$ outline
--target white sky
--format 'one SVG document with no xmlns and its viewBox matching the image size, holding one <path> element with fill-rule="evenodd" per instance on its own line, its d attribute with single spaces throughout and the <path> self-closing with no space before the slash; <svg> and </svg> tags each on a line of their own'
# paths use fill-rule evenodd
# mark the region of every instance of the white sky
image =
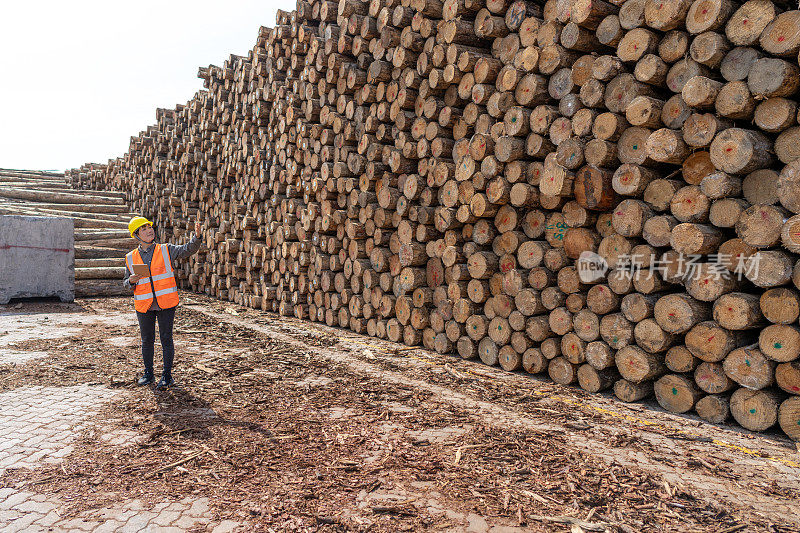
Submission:
<svg viewBox="0 0 800 533">
<path fill-rule="evenodd" d="M 198 66 L 219 65 L 231 54 L 244 55 L 254 46 L 260 26 L 274 27 L 276 9 L 292 10 L 297 2 L 293 0 L 174 0 L 123 2 L 112 0 L 26 0 L 22 2 L 4 0 L 0 13 L 0 168 L 65 170 L 89 162 L 105 162 L 126 152 L 131 137 L 155 122 L 156 107 L 171 108 L 190 99 L 203 84 L 196 76 Z"/>
</svg>

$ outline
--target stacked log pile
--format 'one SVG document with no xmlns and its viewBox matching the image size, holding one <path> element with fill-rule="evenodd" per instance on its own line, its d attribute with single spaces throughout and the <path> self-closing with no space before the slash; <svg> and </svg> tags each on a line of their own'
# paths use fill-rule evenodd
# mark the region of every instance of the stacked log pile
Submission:
<svg viewBox="0 0 800 533">
<path fill-rule="evenodd" d="M 542 5 L 522 0 L 301 0 L 293 13 L 279 12 L 275 28 L 262 28 L 253 51 L 199 71 L 205 88 L 185 105 L 157 112 L 157 123 L 131 140 L 129 153 L 104 165 L 85 166 L 68 173 L 74 187 L 126 191 L 133 209 L 156 218 L 162 238 L 181 238 L 196 217 L 208 228 L 204 251 L 180 271 L 182 286 L 224 299 L 463 357 L 535 373 L 594 392 L 609 389 L 626 402 L 654 395 L 663 408 L 720 423 L 732 416 L 743 427 L 760 432 L 777 425 L 792 438 L 800 438 L 800 262 L 800 132 L 797 109 L 800 10 L 768 0 L 549 0 Z M 598 255 L 609 268 L 600 278 L 581 276 L 579 258 L 588 251 Z"/>
<path fill-rule="evenodd" d="M 86 190 L 77 192 L 66 182 L 64 174 L 30 171 L 0 169 L 0 214 L 40 216 L 54 216 L 71 218 L 74 224 L 75 258 L 75 286 L 76 296 L 107 296 L 127 294 L 121 282 L 125 272 L 123 259 L 126 252 L 136 246 L 126 227 L 131 216 L 125 201 L 125 194 L 120 192 Z"/>
</svg>

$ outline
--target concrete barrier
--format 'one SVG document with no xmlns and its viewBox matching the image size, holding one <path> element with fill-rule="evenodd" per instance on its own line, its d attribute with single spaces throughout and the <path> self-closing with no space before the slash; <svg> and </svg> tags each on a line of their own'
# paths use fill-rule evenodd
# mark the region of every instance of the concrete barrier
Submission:
<svg viewBox="0 0 800 533">
<path fill-rule="evenodd" d="M 68 302 L 74 301 L 74 227 L 72 219 L 59 217 L 41 217 L 6 215 L 0 217 L 0 304 L 8 303 L 11 298 L 57 296 L 61 301 Z"/>
</svg>

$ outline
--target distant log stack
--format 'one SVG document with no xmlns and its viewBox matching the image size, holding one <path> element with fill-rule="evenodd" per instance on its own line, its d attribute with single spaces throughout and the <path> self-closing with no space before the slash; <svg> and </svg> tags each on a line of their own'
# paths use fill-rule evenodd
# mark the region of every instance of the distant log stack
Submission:
<svg viewBox="0 0 800 533">
<path fill-rule="evenodd" d="M 126 229 L 131 215 L 125 201 L 126 193 L 106 190 L 91 190 L 76 191 L 66 182 L 64 174 L 45 172 L 0 169 L 0 214 L 40 216 L 54 216 L 71 218 L 74 224 L 75 260 L 75 292 L 78 297 L 103 296 L 115 296 L 131 293 L 121 285 L 125 273 L 123 256 L 136 245 Z"/>
<path fill-rule="evenodd" d="M 655 395 L 665 410 L 691 412 L 717 424 L 732 417 L 745 428 L 760 431 L 777 425 L 792 438 L 800 439 L 800 291 L 800 126 L 797 122 L 799 11 L 760 0 L 740 4 L 716 0 L 549 0 L 542 5 L 521 0 L 342 0 L 298 2 L 296 12 L 278 12 L 275 28 L 262 28 L 253 51 L 199 71 L 205 88 L 185 105 L 157 112 L 157 123 L 133 138 L 127 155 L 103 165 L 88 165 L 68 172 L 73 187 L 125 191 L 133 210 L 155 218 L 161 238 L 181 239 L 196 217 L 208 228 L 204 250 L 179 271 L 182 286 L 230 301 L 502 366 L 537 373 L 594 392 L 611 388 L 624 402 Z M 609 269 L 587 279 L 579 259 L 589 251 L 602 258 Z"/>
</svg>

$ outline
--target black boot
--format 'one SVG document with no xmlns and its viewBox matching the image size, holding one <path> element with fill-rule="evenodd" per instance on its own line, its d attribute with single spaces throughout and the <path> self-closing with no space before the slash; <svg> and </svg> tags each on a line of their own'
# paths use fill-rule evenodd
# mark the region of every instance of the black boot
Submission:
<svg viewBox="0 0 800 533">
<path fill-rule="evenodd" d="M 174 381 L 171 376 L 162 376 L 162 377 L 159 381 L 156 386 L 156 389 L 165 389 L 173 385 Z"/>
<path fill-rule="evenodd" d="M 137 383 L 139 386 L 143 386 L 151 384 L 154 380 L 154 377 L 152 373 L 145 373 L 143 376 L 138 379 Z"/>
</svg>

